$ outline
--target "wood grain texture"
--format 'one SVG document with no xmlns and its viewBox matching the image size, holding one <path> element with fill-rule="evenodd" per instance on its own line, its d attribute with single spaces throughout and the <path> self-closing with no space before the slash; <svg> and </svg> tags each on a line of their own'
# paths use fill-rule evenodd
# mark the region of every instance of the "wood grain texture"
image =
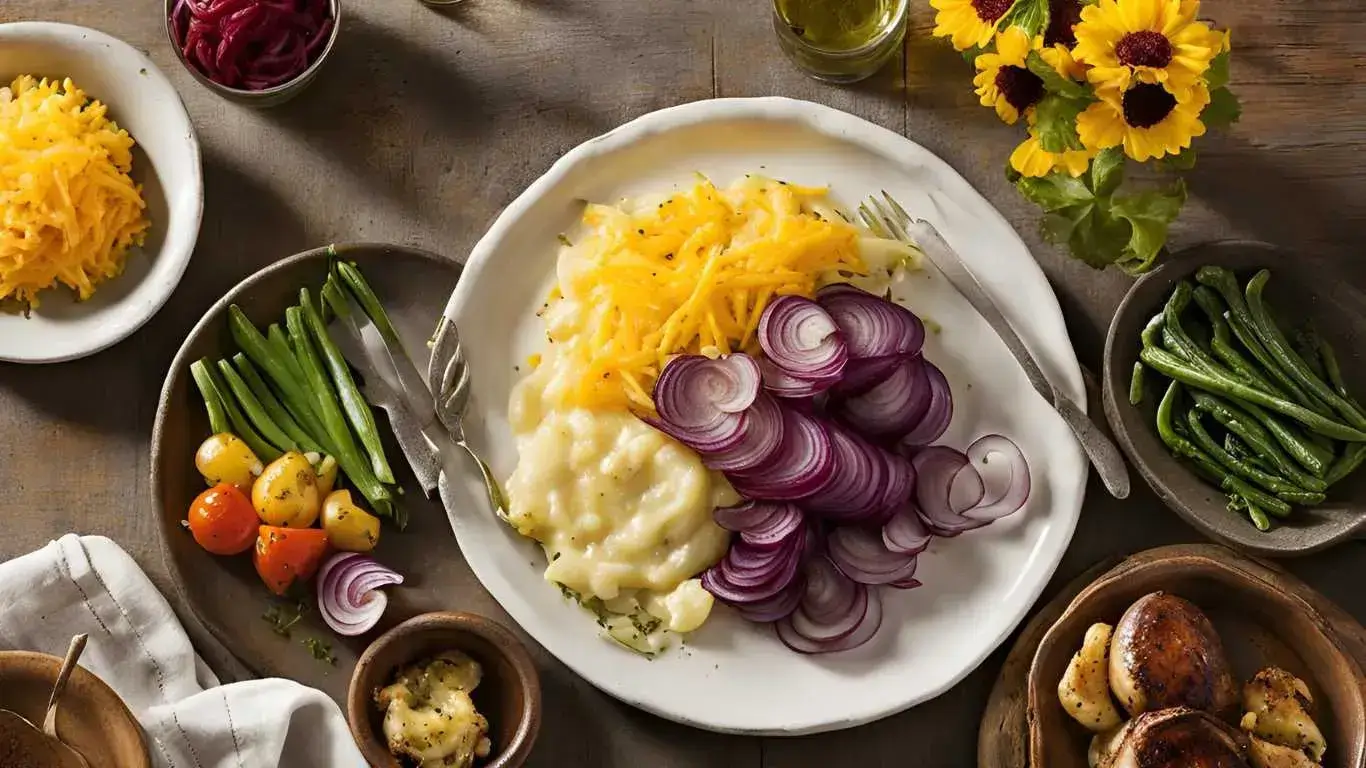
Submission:
<svg viewBox="0 0 1366 768">
<path fill-rule="evenodd" d="M 786 95 L 826 103 L 906 134 L 943 157 L 990 199 L 1025 237 L 1057 291 L 1082 363 L 1098 371 L 1105 327 L 1130 280 L 1117 273 L 1097 273 L 1038 241 L 1036 211 L 1004 183 L 1003 162 L 1020 135 L 975 103 L 968 64 L 929 34 L 933 13 L 925 0 L 914 0 L 908 43 L 901 59 L 868 82 L 846 89 L 819 84 L 797 73 L 776 47 L 765 0 L 472 0 L 443 15 L 410 0 L 349 3 L 336 52 L 310 90 L 283 107 L 262 113 L 225 102 L 201 87 L 181 68 L 164 37 L 157 0 L 100 4 L 81 0 L 4 0 L 0 21 L 42 19 L 92 25 L 146 50 L 180 90 L 204 145 L 206 216 L 193 262 L 172 300 L 149 325 L 119 346 L 83 361 L 48 367 L 0 366 L 0 515 L 8 523 L 0 557 L 19 555 L 68 530 L 109 535 L 124 546 L 167 594 L 175 594 L 156 549 L 148 484 L 148 441 L 160 384 L 176 348 L 200 313 L 242 277 L 287 255 L 333 240 L 392 241 L 463 258 L 500 209 L 571 146 L 650 110 L 712 96 Z M 1293 3 L 1274 0 L 1206 0 L 1205 10 L 1232 26 L 1237 50 L 1232 75 L 1246 105 L 1242 124 L 1201 144 L 1201 164 L 1190 177 L 1192 201 L 1173 236 L 1174 246 L 1237 235 L 1311 250 L 1338 261 L 1366 283 L 1366 266 L 1355 253 L 1366 214 L 1366 27 L 1357 0 Z M 848 765 L 965 768 L 976 763 L 976 725 L 1006 653 L 1003 648 L 950 693 L 911 711 L 852 731 L 788 740 L 715 736 L 674 725 L 614 702 L 553 661 L 543 665 L 547 718 L 533 766 L 792 768 Z M 1076 536 L 1045 598 L 1098 559 L 1198 537 L 1143 488 L 1123 504 L 1111 501 L 1094 482 Z M 1360 620 L 1366 616 L 1364 545 L 1353 543 L 1288 567 Z M 232 674 L 231 659 L 191 630 L 217 669 Z"/>
</svg>

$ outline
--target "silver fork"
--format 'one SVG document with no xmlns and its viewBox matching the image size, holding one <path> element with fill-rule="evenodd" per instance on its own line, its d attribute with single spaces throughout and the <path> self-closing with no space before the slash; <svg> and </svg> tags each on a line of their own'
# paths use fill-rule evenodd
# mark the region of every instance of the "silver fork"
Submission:
<svg viewBox="0 0 1366 768">
<path fill-rule="evenodd" d="M 470 373 L 455 323 L 443 315 L 434 334 L 428 373 L 429 388 L 435 395 L 437 417 L 450 435 L 454 443 L 463 449 L 473 459 L 481 474 L 490 504 L 501 519 L 506 519 L 508 504 L 500 484 L 490 467 L 467 442 L 463 427 L 463 418 L 468 408 L 470 399 Z"/>
<path fill-rule="evenodd" d="M 874 234 L 916 245 L 992 327 L 1019 363 L 1033 387 L 1059 414 L 1075 435 L 1112 496 L 1122 499 L 1130 494 L 1130 479 L 1127 467 L 1117 447 L 1081 409 L 1078 405 L 1052 385 L 1013 328 L 963 261 L 930 222 L 910 216 L 896 200 L 883 190 L 881 199 L 871 195 L 859 208 L 860 217 Z"/>
</svg>

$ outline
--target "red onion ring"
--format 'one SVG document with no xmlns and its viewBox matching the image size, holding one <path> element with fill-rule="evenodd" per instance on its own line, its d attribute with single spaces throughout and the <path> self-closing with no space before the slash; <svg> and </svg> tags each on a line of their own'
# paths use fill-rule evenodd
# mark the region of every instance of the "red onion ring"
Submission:
<svg viewBox="0 0 1366 768">
<path fill-rule="evenodd" d="M 757 330 L 759 344 L 770 361 L 788 375 L 797 379 L 816 380 L 838 379 L 848 358 L 848 351 L 834 320 L 819 304 L 804 297 L 789 295 L 779 297 L 768 304 L 761 315 Z"/>
<path fill-rule="evenodd" d="M 855 396 L 863 394 L 880 383 L 905 362 L 915 357 L 915 355 L 888 355 L 886 356 L 852 359 L 847 361 L 842 378 L 830 388 L 834 394 L 841 396 Z"/>
<path fill-rule="evenodd" d="M 1032 485 L 1028 463 L 1018 445 L 1004 436 L 992 434 L 981 437 L 969 446 L 966 454 L 971 466 L 980 463 L 985 465 L 990 455 L 1003 455 L 1008 463 L 1010 475 L 1007 485 L 995 496 L 976 505 L 961 514 L 971 519 L 991 521 L 1009 515 L 1020 509 L 1028 498 Z M 980 474 L 974 469 L 974 474 L 978 474 L 980 483 Z"/>
<path fill-rule="evenodd" d="M 759 361 L 764 387 L 775 396 L 787 399 L 806 398 L 814 396 L 829 389 L 838 381 L 838 377 L 805 379 L 796 377 L 784 371 L 766 358 Z"/>
<path fill-rule="evenodd" d="M 727 473 L 735 490 L 747 498 L 777 500 L 795 500 L 804 498 L 816 492 L 828 482 L 834 470 L 833 448 L 829 430 L 822 422 L 789 409 L 783 409 L 785 423 L 780 447 L 769 459 L 750 471 Z"/>
<path fill-rule="evenodd" d="M 781 447 L 785 430 L 785 422 L 781 408 L 767 392 L 758 392 L 757 397 L 742 418 L 741 435 L 735 444 L 722 450 L 703 455 L 703 463 L 710 468 L 720 471 L 742 472 L 753 469 L 767 462 Z"/>
<path fill-rule="evenodd" d="M 842 573 L 857 582 L 870 585 L 883 584 L 906 579 L 914 575 L 917 564 L 916 556 L 891 552 L 884 546 L 880 536 L 864 528 L 842 527 L 830 532 L 828 539 L 829 557 Z"/>
<path fill-rule="evenodd" d="M 172 36 L 187 64 L 215 82 L 230 88 L 261 90 L 290 81 L 302 74 L 317 58 L 334 25 L 328 4 L 317 0 L 178 0 L 169 13 Z M 287 58 L 282 55 L 287 49 L 293 52 Z"/>
<path fill-rule="evenodd" d="M 829 314 L 841 332 L 848 350 L 848 356 L 853 359 L 881 357 L 895 355 L 912 355 L 920 352 L 925 338 L 924 325 L 917 316 L 902 306 L 847 284 L 836 284 L 822 288 L 816 295 L 816 300 Z"/>
<path fill-rule="evenodd" d="M 895 510 L 895 512 L 882 528 L 882 538 L 884 546 L 891 552 L 909 556 L 917 555 L 928 547 L 933 534 L 920 518 L 912 504 L 907 503 Z"/>
<path fill-rule="evenodd" d="M 829 482 L 803 501 L 803 508 L 820 514 L 829 519 L 848 522 L 862 521 L 879 510 L 883 502 L 883 496 L 888 483 L 889 467 L 881 455 L 882 451 L 837 427 L 831 426 L 828 430 L 831 440 L 835 467 Z"/>
<path fill-rule="evenodd" d="M 803 593 L 803 583 L 800 578 L 796 578 L 775 595 L 767 599 L 735 606 L 740 615 L 747 620 L 757 623 L 768 623 L 777 621 L 791 614 L 800 603 Z"/>
<path fill-rule="evenodd" d="M 747 355 L 737 354 L 715 360 L 697 355 L 684 355 L 671 360 L 664 368 L 656 382 L 653 397 L 660 419 L 656 421 L 648 420 L 651 424 L 702 453 L 716 453 L 732 449 L 743 440 L 747 409 L 759 393 L 759 373 L 757 363 Z"/>
<path fill-rule="evenodd" d="M 877 440 L 904 435 L 921 423 L 933 401 L 933 391 L 927 371 L 928 365 L 917 356 L 898 366 L 882 381 L 863 394 L 840 401 L 838 411 L 839 417 L 861 434 Z"/>
<path fill-rule="evenodd" d="M 400 574 L 382 565 L 369 556 L 352 552 L 341 552 L 331 556 L 322 564 L 318 576 L 317 598 L 320 613 L 329 627 L 339 634 L 346 636 L 361 635 L 377 623 L 387 607 L 388 596 L 378 588 L 393 584 L 402 584 L 404 580 Z"/>
<path fill-rule="evenodd" d="M 932 363 L 924 361 L 924 370 L 930 389 L 929 401 L 921 419 L 917 425 L 901 438 L 900 443 L 905 446 L 917 447 L 929 444 L 940 438 L 949 426 L 953 413 L 953 400 L 948 381 L 940 369 Z"/>
<path fill-rule="evenodd" d="M 883 613 L 880 601 L 874 592 L 868 591 L 866 610 L 860 621 L 852 631 L 836 640 L 828 641 L 817 641 L 809 639 L 795 630 L 791 616 L 778 621 L 775 625 L 777 634 L 782 642 L 792 650 L 806 654 L 816 654 L 843 651 L 859 647 L 871 639 L 881 626 Z"/>
</svg>

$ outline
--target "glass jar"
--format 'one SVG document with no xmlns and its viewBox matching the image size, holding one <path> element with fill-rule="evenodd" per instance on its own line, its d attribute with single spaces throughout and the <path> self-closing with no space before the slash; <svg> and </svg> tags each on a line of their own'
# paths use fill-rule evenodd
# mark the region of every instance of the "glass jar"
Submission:
<svg viewBox="0 0 1366 768">
<path fill-rule="evenodd" d="M 907 25 L 909 0 L 773 0 L 773 24 L 781 48 L 798 66 L 817 79 L 838 83 L 852 83 L 869 77 L 881 68 L 903 46 Z"/>
</svg>

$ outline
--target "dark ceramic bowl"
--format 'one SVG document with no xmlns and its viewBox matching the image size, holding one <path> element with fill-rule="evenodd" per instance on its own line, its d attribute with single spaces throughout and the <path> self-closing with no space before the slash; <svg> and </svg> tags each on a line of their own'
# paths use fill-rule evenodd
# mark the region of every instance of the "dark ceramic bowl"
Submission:
<svg viewBox="0 0 1366 768">
<path fill-rule="evenodd" d="M 404 622 L 378 638 L 362 655 L 352 676 L 346 708 L 353 736 L 368 762 L 377 768 L 401 768 L 401 764 L 387 749 L 381 726 L 384 714 L 374 703 L 375 692 L 392 681 L 394 674 L 401 668 L 447 650 L 462 651 L 480 664 L 484 678 L 471 696 L 478 711 L 489 720 L 492 751 L 487 758 L 476 762 L 482 768 L 517 768 L 523 765 L 535 744 L 541 717 L 541 696 L 538 672 L 524 645 L 507 629 L 490 619 L 467 613 L 439 612 L 424 614 Z"/>
<path fill-rule="evenodd" d="M 1172 456 L 1155 432 L 1155 410 L 1161 394 L 1151 374 L 1142 403 L 1134 407 L 1128 400 L 1132 370 L 1141 348 L 1140 331 L 1162 309 L 1174 286 L 1204 265 L 1221 265 L 1237 271 L 1241 280 L 1262 267 L 1273 272 L 1266 295 L 1287 326 L 1297 327 L 1309 321 L 1336 349 L 1349 389 L 1366 394 L 1366 358 L 1360 351 L 1366 342 L 1366 294 L 1333 266 L 1262 243 L 1227 241 L 1198 246 L 1182 252 L 1135 283 L 1119 306 L 1110 326 L 1104 355 L 1103 394 L 1106 415 L 1125 453 L 1163 502 L 1211 538 L 1264 556 L 1292 556 L 1308 554 L 1366 533 L 1366 468 L 1330 489 L 1326 503 L 1313 507 L 1296 507 L 1289 519 L 1277 519 L 1269 532 L 1258 532 L 1243 514 L 1228 511 L 1224 493 L 1198 477 Z"/>
</svg>

